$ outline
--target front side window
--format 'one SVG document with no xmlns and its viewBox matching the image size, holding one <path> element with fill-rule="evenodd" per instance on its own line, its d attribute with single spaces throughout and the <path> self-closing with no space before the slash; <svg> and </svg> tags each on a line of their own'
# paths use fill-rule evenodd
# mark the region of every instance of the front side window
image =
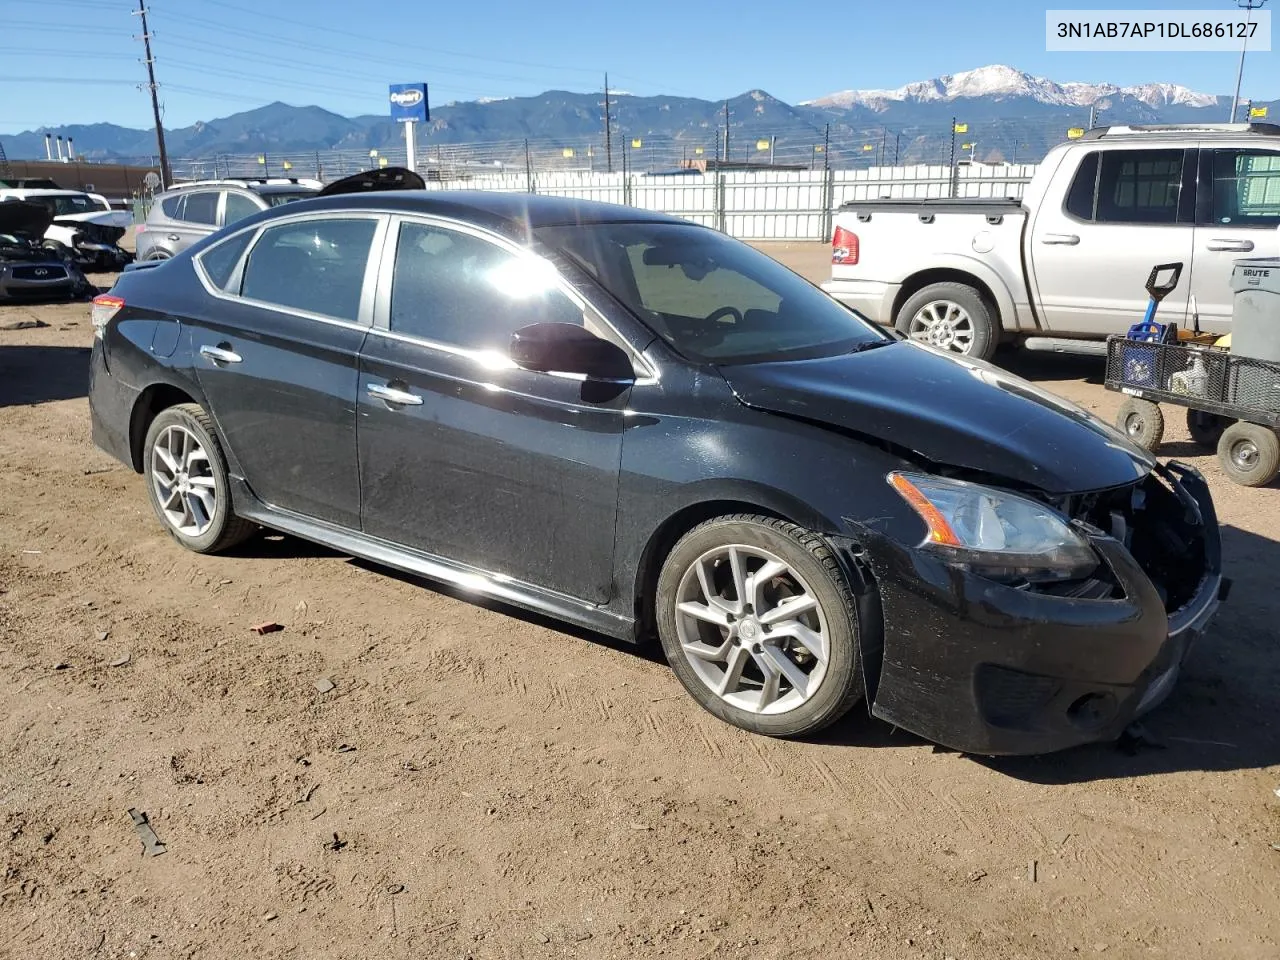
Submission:
<svg viewBox="0 0 1280 960">
<path fill-rule="evenodd" d="M 250 199 L 240 194 L 228 191 L 226 195 L 224 215 L 224 226 L 258 213 L 261 208 Z"/>
<path fill-rule="evenodd" d="M 1280 152 L 1242 149 L 1219 149 L 1214 151 L 1212 187 L 1213 199 L 1213 223 L 1246 227 L 1275 227 L 1280 224 Z"/>
<path fill-rule="evenodd" d="M 351 322 L 357 322 L 365 273 L 377 221 L 368 218 L 334 219 L 302 221 L 277 225 L 264 230 L 248 256 L 240 291 L 243 296 L 287 309 L 303 311 Z"/>
<path fill-rule="evenodd" d="M 190 223 L 215 225 L 219 193 L 215 191 L 202 191 L 188 194 L 185 199 L 185 203 L 182 209 L 181 219 Z"/>
<path fill-rule="evenodd" d="M 534 230 L 538 239 L 575 259 L 621 302 L 684 356 L 695 361 L 726 364 L 836 356 L 888 338 L 879 329 L 776 261 L 745 244 L 705 227 L 664 222 L 622 222 L 546 227 Z"/>
<path fill-rule="evenodd" d="M 525 325 L 541 322 L 586 323 L 583 310 L 556 285 L 554 270 L 535 258 L 518 255 L 480 237 L 431 225 L 407 222 L 400 227 L 392 282 L 389 330 L 465 349 L 506 353 L 512 333 Z"/>
</svg>

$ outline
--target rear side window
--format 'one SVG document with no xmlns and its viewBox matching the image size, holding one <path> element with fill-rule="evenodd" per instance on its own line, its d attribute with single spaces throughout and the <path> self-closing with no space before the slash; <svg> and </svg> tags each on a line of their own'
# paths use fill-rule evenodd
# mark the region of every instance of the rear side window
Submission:
<svg viewBox="0 0 1280 960">
<path fill-rule="evenodd" d="M 1179 222 L 1183 175 L 1184 153 L 1182 149 L 1160 150 L 1112 150 L 1099 152 L 1094 160 L 1083 162 L 1067 197 L 1067 211 L 1081 219 L 1101 223 L 1148 225 L 1173 224 Z M 1089 197 L 1089 176 L 1093 174 L 1092 195 Z"/>
<path fill-rule="evenodd" d="M 226 196 L 224 216 L 224 225 L 236 222 L 259 212 L 261 208 L 249 198 L 236 192 L 228 192 Z"/>
<path fill-rule="evenodd" d="M 182 220 L 181 211 L 183 203 L 186 199 L 185 195 L 178 195 L 167 197 L 161 201 L 161 207 L 164 214 L 168 219 L 175 220 Z"/>
<path fill-rule="evenodd" d="M 219 192 L 215 191 L 204 191 L 187 194 L 182 213 L 181 219 L 187 222 L 200 224 L 215 225 Z"/>
<path fill-rule="evenodd" d="M 1242 149 L 1219 149 L 1214 151 L 1213 164 L 1213 223 L 1246 227 L 1274 227 L 1280 224 L 1280 153 Z"/>
<path fill-rule="evenodd" d="M 210 280 L 217 288 L 225 290 L 243 253 L 247 248 L 254 234 L 251 228 L 212 247 L 200 255 L 200 263 Z"/>
<path fill-rule="evenodd" d="M 377 221 L 365 218 L 339 219 L 305 220 L 276 226 L 263 231 L 250 253 L 245 266 L 241 290 L 243 296 L 287 309 L 303 311 L 351 322 L 357 321 L 365 272 Z"/>
</svg>

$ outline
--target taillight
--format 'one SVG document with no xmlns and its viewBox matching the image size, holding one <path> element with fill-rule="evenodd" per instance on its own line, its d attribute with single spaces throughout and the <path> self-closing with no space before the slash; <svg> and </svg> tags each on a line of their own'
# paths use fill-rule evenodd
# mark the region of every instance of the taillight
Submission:
<svg viewBox="0 0 1280 960">
<path fill-rule="evenodd" d="M 859 239 L 857 235 L 838 225 L 834 232 L 832 242 L 832 263 L 840 265 L 856 265 L 859 261 Z"/>
<path fill-rule="evenodd" d="M 94 298 L 92 302 L 91 319 L 95 334 L 95 338 L 101 339 L 107 324 L 125 305 L 125 301 L 118 297 L 106 294 L 102 294 Z"/>
</svg>

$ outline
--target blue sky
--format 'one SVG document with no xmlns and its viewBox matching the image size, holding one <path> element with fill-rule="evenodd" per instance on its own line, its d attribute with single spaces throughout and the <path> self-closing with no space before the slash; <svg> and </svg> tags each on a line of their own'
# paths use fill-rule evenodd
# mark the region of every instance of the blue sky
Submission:
<svg viewBox="0 0 1280 960">
<path fill-rule="evenodd" d="M 428 81 L 432 102 L 534 94 L 549 88 L 600 90 L 606 68 L 613 87 L 639 94 L 674 94 L 719 98 L 759 87 L 790 103 L 850 87 L 887 87 L 1002 62 L 1058 81 L 1176 82 L 1207 93 L 1231 94 L 1238 56 L 1230 53 L 1048 54 L 1044 48 L 1045 9 L 1077 6 L 1068 2 L 1041 4 L 1012 0 L 784 4 L 771 0 L 653 0 L 640 4 L 608 4 L 594 0 L 439 2 L 428 0 L 319 0 L 256 3 L 251 0 L 149 0 L 166 126 L 184 126 L 276 100 L 322 106 L 346 115 L 384 112 L 387 82 Z M 151 127 L 149 100 L 136 86 L 144 77 L 134 0 L 0 0 L 0 135 L 49 124 L 107 122 L 136 127 Z M 1280 52 L 1249 54 L 1242 97 L 1280 98 Z M 1123 4 L 1080 3 L 1084 8 L 1231 9 L 1231 0 L 1131 0 Z"/>
</svg>

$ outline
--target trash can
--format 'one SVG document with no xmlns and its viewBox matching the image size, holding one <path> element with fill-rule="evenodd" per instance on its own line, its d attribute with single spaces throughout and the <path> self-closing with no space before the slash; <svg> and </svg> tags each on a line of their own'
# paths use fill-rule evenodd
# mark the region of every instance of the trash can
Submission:
<svg viewBox="0 0 1280 960">
<path fill-rule="evenodd" d="M 1230 284 L 1234 295 L 1231 334 L 1231 353 L 1237 356 L 1280 362 L 1280 258 L 1255 258 L 1235 260 Z"/>
</svg>

